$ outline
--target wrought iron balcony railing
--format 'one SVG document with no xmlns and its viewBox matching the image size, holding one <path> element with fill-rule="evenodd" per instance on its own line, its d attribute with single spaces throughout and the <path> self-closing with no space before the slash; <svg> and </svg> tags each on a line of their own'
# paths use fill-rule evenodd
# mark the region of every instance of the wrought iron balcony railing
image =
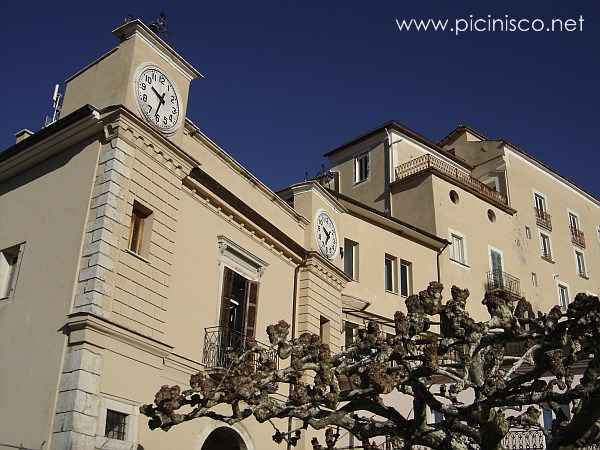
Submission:
<svg viewBox="0 0 600 450">
<path fill-rule="evenodd" d="M 536 223 L 537 225 L 550 231 L 552 231 L 552 227 L 551 216 L 547 211 L 535 207 L 534 209 L 536 218 Z"/>
<path fill-rule="evenodd" d="M 521 296 L 520 287 L 520 279 L 503 271 L 490 271 L 487 273 L 486 292 L 492 292 L 499 291 L 507 293 L 514 296 Z"/>
<path fill-rule="evenodd" d="M 278 361 L 277 350 L 259 342 L 253 337 L 246 335 L 228 327 L 217 326 L 213 327 L 205 328 L 203 352 L 203 364 L 210 369 L 224 369 L 229 368 L 234 361 L 235 354 L 239 354 L 257 345 L 265 349 L 269 358 L 273 360 L 277 367 Z M 252 356 L 256 359 L 256 354 Z"/>
<path fill-rule="evenodd" d="M 395 180 L 401 180 L 428 170 L 434 171 L 452 179 L 463 187 L 492 201 L 508 207 L 508 200 L 506 195 L 491 188 L 477 179 L 473 177 L 466 171 L 459 169 L 437 157 L 429 154 L 418 157 L 395 168 Z"/>
<path fill-rule="evenodd" d="M 511 430 L 506 435 L 502 441 L 503 447 L 507 450 L 543 450 L 546 446 L 545 434 L 540 430 Z"/>
<path fill-rule="evenodd" d="M 572 243 L 582 248 L 585 248 L 585 237 L 583 231 L 575 227 L 571 226 L 570 227 L 571 237 Z"/>
</svg>

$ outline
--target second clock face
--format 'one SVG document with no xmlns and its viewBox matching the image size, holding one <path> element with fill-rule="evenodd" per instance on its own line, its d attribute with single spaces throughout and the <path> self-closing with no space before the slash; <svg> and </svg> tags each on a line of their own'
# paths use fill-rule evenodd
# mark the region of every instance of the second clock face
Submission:
<svg viewBox="0 0 600 450">
<path fill-rule="evenodd" d="M 320 211 L 316 216 L 315 231 L 315 235 L 318 247 L 321 254 L 329 259 L 333 259 L 337 252 L 337 232 L 335 224 L 332 218 L 324 211 Z"/>
<path fill-rule="evenodd" d="M 174 84 L 161 70 L 154 66 L 149 66 L 142 69 L 136 78 L 136 94 L 139 107 L 146 119 L 150 123 L 161 131 L 167 133 L 173 132 L 178 126 L 180 122 L 180 100 Z"/>
</svg>

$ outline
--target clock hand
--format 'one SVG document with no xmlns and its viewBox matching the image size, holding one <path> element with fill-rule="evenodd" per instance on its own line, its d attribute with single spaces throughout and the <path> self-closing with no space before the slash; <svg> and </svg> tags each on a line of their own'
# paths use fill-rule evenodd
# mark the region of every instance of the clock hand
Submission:
<svg viewBox="0 0 600 450">
<path fill-rule="evenodd" d="M 161 97 L 160 95 L 159 97 L 159 101 L 160 101 L 156 111 L 156 114 L 158 114 L 160 108 L 165 102 L 164 98 L 165 94 L 164 92 Z"/>
<path fill-rule="evenodd" d="M 158 114 L 160 108 L 165 102 L 164 98 L 166 93 L 164 93 L 161 95 L 157 92 L 155 88 L 152 86 L 151 88 L 159 100 L 159 104 L 158 106 L 155 114 Z"/>
</svg>

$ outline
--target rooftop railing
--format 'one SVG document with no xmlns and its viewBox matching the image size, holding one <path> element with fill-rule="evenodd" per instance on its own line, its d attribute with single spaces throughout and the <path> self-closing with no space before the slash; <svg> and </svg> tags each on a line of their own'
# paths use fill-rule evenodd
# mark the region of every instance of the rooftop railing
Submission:
<svg viewBox="0 0 600 450">
<path fill-rule="evenodd" d="M 470 190 L 492 201 L 508 207 L 508 200 L 506 195 L 491 188 L 477 179 L 471 176 L 469 172 L 459 169 L 453 165 L 441 159 L 430 154 L 426 154 L 405 163 L 398 165 L 395 169 L 395 180 L 401 180 L 429 170 L 437 172 L 442 175 L 450 178 L 468 190 Z"/>
</svg>

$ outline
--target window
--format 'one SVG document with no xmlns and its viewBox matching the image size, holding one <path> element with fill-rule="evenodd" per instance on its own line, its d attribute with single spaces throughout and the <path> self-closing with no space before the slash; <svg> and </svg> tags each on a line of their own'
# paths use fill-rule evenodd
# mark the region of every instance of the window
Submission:
<svg viewBox="0 0 600 450">
<path fill-rule="evenodd" d="M 449 193 L 449 198 L 451 199 L 452 203 L 457 204 L 459 203 L 459 196 L 457 192 L 453 190 L 452 189 Z"/>
<path fill-rule="evenodd" d="M 552 261 L 552 254 L 550 238 L 549 236 L 543 233 L 540 233 L 541 251 L 541 257 L 549 261 Z"/>
<path fill-rule="evenodd" d="M 225 340 L 224 345 L 229 346 L 241 345 L 243 340 L 240 341 L 240 336 L 251 338 L 255 336 L 255 332 L 258 296 L 258 283 L 250 280 L 228 267 L 224 267 L 223 280 L 220 325 L 228 331 L 223 334 Z"/>
<path fill-rule="evenodd" d="M 545 212 L 547 211 L 546 206 L 546 201 L 545 197 L 538 193 L 534 193 L 535 204 L 535 208 L 540 212 Z"/>
<path fill-rule="evenodd" d="M 402 260 L 400 264 L 400 293 L 402 297 L 407 297 L 412 294 L 412 263 Z"/>
<path fill-rule="evenodd" d="M 344 239 L 344 251 L 343 255 L 344 261 L 344 271 L 350 278 L 354 280 L 358 280 L 358 260 L 359 244 L 349 239 Z"/>
<path fill-rule="evenodd" d="M 397 293 L 396 279 L 397 269 L 397 259 L 393 256 L 385 254 L 385 289 L 390 292 Z"/>
<path fill-rule="evenodd" d="M 120 412 L 108 409 L 106 413 L 105 436 L 112 439 L 122 440 L 126 440 L 127 418 L 127 414 Z"/>
<path fill-rule="evenodd" d="M 344 338 L 345 342 L 345 347 L 346 349 L 352 346 L 353 345 L 357 335 L 358 329 L 358 325 L 348 321 L 344 321 L 344 330 L 345 334 Z"/>
<path fill-rule="evenodd" d="M 147 256 L 152 226 L 152 211 L 138 202 L 134 200 L 131 218 L 128 247 L 130 251 L 142 256 Z"/>
<path fill-rule="evenodd" d="M 330 321 L 326 318 L 322 316 L 320 316 L 320 341 L 323 343 L 328 344 L 330 340 Z"/>
<path fill-rule="evenodd" d="M 450 259 L 454 261 L 458 262 L 462 264 L 466 264 L 464 244 L 464 238 L 456 234 L 452 233 L 450 241 L 451 242 L 450 255 Z"/>
<path fill-rule="evenodd" d="M 543 425 L 546 430 L 551 430 L 553 421 L 553 413 L 552 411 L 549 407 L 545 406 L 543 408 Z"/>
<path fill-rule="evenodd" d="M 525 226 L 525 232 L 527 239 L 531 239 L 531 230 L 529 226 Z"/>
<path fill-rule="evenodd" d="M 538 285 L 538 281 L 537 274 L 534 272 L 531 273 L 532 285 L 535 287 L 539 286 Z"/>
<path fill-rule="evenodd" d="M 359 183 L 366 180 L 368 178 L 370 169 L 369 164 L 369 153 L 365 153 L 360 155 L 355 158 L 355 183 Z"/>
<path fill-rule="evenodd" d="M 568 288 L 567 286 L 562 284 L 558 284 L 559 303 L 562 308 L 566 310 L 568 303 L 569 305 L 569 297 Z"/>
<path fill-rule="evenodd" d="M 587 273 L 584 255 L 583 253 L 579 251 L 575 251 L 577 267 L 578 275 L 583 278 L 587 278 Z"/>
<path fill-rule="evenodd" d="M 500 187 L 499 178 L 498 176 L 493 176 L 495 177 L 491 177 L 484 181 L 484 184 L 494 191 L 500 191 Z"/>
<path fill-rule="evenodd" d="M 571 212 L 569 212 L 569 225 L 571 230 L 578 230 L 580 229 L 579 220 L 578 216 L 575 214 Z"/>
<path fill-rule="evenodd" d="M 15 291 L 18 272 L 20 261 L 20 255 L 22 254 L 23 244 L 18 244 L 0 251 L 0 299 L 6 299 L 11 297 Z"/>
</svg>

